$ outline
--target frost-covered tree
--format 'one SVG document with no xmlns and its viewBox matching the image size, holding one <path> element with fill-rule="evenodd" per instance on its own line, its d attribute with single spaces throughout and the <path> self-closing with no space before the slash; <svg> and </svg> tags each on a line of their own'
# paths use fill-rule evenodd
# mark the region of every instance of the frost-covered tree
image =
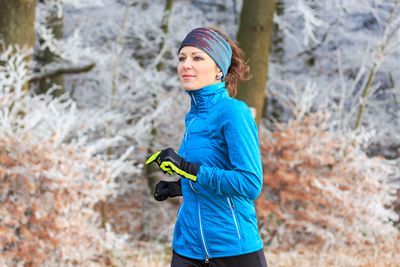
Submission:
<svg viewBox="0 0 400 267">
<path fill-rule="evenodd" d="M 397 82 L 399 73 L 395 71 L 399 61 L 399 16 L 400 10 L 399 1 L 336 1 L 326 2 L 304 1 L 288 1 L 284 1 L 285 9 L 283 14 L 274 18 L 283 33 L 283 59 L 271 56 L 270 79 L 268 89 L 270 95 L 279 99 L 282 104 L 290 109 L 302 110 L 302 114 L 318 109 L 327 109 L 336 114 L 336 120 L 332 121 L 331 126 L 342 131 L 351 131 L 358 127 L 357 131 L 373 133 L 369 142 L 383 142 L 388 144 L 393 140 L 399 140 L 398 105 L 399 84 Z M 313 96 L 313 102 L 308 102 L 308 106 L 301 106 L 304 100 Z"/>
<path fill-rule="evenodd" d="M 42 28 L 52 35 L 51 38 L 58 42 L 63 39 L 63 16 L 62 1 L 46 0 L 40 0 L 37 7 L 38 19 L 36 26 L 37 29 Z M 36 66 L 34 68 L 36 72 L 43 72 L 43 68 L 48 67 L 47 65 L 60 65 L 57 54 L 51 51 L 50 47 L 45 45 L 46 41 L 41 39 L 38 33 L 39 39 L 36 41 L 37 45 L 34 55 Z M 53 90 L 54 96 L 58 96 L 64 93 L 64 78 L 62 73 L 51 75 L 42 75 L 45 76 L 38 80 L 38 84 L 32 85 L 30 89 L 38 93 L 46 93 L 53 85 L 57 85 L 59 89 Z"/>
</svg>

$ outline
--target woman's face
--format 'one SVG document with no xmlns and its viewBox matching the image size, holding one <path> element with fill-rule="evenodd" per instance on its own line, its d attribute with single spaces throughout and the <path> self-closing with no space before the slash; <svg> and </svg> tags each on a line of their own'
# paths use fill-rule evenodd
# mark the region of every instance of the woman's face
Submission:
<svg viewBox="0 0 400 267">
<path fill-rule="evenodd" d="M 178 56 L 179 62 L 177 68 L 178 73 L 180 81 L 184 89 L 190 91 L 197 90 L 209 85 L 220 82 L 221 81 L 216 79 L 218 73 L 222 75 L 222 73 L 212 58 L 206 53 L 200 49 L 190 46 L 184 46 L 180 51 Z"/>
</svg>

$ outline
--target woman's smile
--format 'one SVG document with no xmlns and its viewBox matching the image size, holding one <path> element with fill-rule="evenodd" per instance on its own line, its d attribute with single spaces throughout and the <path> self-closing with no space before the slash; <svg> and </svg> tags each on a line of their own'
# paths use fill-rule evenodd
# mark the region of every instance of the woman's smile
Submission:
<svg viewBox="0 0 400 267">
<path fill-rule="evenodd" d="M 184 74 L 183 77 L 183 79 L 187 80 L 186 79 L 188 80 L 196 77 L 193 75 L 188 74 Z"/>
</svg>

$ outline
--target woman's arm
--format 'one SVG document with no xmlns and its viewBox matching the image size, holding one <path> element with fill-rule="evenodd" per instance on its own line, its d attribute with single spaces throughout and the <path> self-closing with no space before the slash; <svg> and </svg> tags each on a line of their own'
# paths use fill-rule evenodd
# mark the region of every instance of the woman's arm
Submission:
<svg viewBox="0 0 400 267">
<path fill-rule="evenodd" d="M 235 100 L 231 100 L 229 105 L 222 107 L 225 109 L 221 113 L 221 121 L 223 128 L 223 132 L 228 150 L 227 161 L 229 159 L 233 170 L 225 170 L 214 167 L 210 167 L 202 165 L 197 174 L 197 182 L 204 187 L 208 188 L 220 194 L 229 195 L 237 195 L 246 197 L 252 199 L 256 199 L 261 191 L 262 183 L 262 169 L 257 126 L 254 120 L 251 112 L 247 105 L 243 102 Z"/>
</svg>

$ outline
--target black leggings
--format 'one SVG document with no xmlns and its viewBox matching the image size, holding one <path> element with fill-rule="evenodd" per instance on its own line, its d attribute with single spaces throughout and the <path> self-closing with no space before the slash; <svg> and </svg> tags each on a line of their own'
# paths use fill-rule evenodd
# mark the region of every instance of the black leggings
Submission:
<svg viewBox="0 0 400 267">
<path fill-rule="evenodd" d="M 178 254 L 174 251 L 173 252 L 171 267 L 268 267 L 263 250 L 261 250 L 254 252 L 235 256 L 227 257 L 214 258 L 210 259 L 208 263 L 205 262 L 205 260 L 197 260 L 185 257 Z"/>
</svg>

